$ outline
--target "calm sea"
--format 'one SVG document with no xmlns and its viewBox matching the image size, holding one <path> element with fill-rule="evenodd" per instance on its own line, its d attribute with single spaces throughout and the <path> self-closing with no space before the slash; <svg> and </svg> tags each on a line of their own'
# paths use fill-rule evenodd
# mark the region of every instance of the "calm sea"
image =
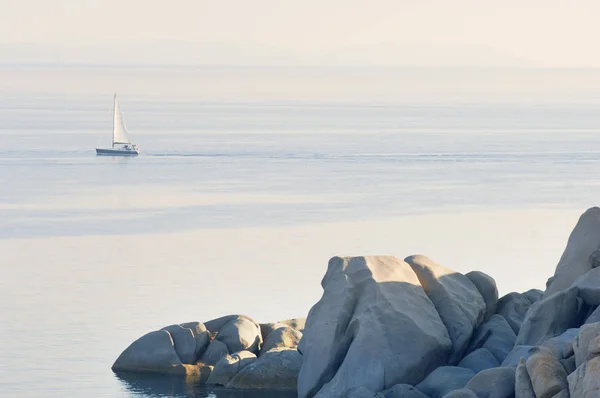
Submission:
<svg viewBox="0 0 600 398">
<path fill-rule="evenodd" d="M 457 270 L 483 269 L 497 279 L 501 293 L 542 287 L 556 263 L 577 216 L 600 198 L 600 107 L 592 91 L 585 91 L 585 78 L 598 82 L 598 73 L 539 76 L 528 70 L 515 78 L 497 71 L 492 78 L 484 73 L 386 71 L 376 79 L 367 70 L 339 72 L 190 69 L 179 70 L 95 69 L 6 67 L 0 70 L 0 315 L 0 392 L 3 397 L 65 396 L 226 397 L 283 396 L 207 389 L 175 379 L 148 377 L 117 378 L 109 367 L 126 346 L 144 333 L 174 323 L 208 320 L 228 313 L 245 313 L 262 322 L 304 316 L 320 295 L 319 283 L 330 256 L 341 254 L 391 254 L 401 257 L 420 251 Z M 93 148 L 110 144 L 113 90 L 118 92 L 132 139 L 142 150 L 137 158 L 96 157 Z M 563 82 L 553 91 L 544 85 L 554 80 Z M 514 82 L 529 82 L 525 89 Z"/>
</svg>

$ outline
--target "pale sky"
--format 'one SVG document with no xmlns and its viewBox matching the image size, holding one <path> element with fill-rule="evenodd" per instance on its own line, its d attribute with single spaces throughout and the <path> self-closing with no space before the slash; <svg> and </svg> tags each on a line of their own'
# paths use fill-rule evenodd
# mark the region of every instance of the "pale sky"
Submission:
<svg viewBox="0 0 600 398">
<path fill-rule="evenodd" d="M 298 1 L 268 0 L 168 0 L 0 0 L 0 54 L 5 62 L 37 61 L 42 62 L 142 62 L 206 64 L 269 64 L 432 65 L 471 65 L 561 67 L 600 67 L 600 53 L 597 49 L 600 36 L 600 2 L 589 0 L 506 0 L 502 1 L 480 0 L 308 0 Z"/>
</svg>

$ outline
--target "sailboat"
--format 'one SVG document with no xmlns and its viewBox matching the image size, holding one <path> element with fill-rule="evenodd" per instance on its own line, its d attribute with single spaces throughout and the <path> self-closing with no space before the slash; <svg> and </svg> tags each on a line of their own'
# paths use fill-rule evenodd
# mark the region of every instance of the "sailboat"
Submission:
<svg viewBox="0 0 600 398">
<path fill-rule="evenodd" d="M 99 155 L 122 156 L 134 156 L 139 154 L 139 148 L 134 144 L 132 144 L 127 131 L 124 120 L 117 97 L 115 92 L 114 99 L 113 124 L 113 131 L 112 148 L 96 148 L 96 154 Z"/>
</svg>

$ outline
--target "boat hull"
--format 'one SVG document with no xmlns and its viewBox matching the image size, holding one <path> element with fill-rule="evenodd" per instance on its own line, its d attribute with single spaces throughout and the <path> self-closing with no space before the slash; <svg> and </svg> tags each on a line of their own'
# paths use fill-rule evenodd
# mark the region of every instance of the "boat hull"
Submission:
<svg viewBox="0 0 600 398">
<path fill-rule="evenodd" d="M 140 152 L 137 150 L 113 149 L 108 149 L 96 148 L 96 154 L 98 155 L 113 156 L 137 156 Z"/>
</svg>

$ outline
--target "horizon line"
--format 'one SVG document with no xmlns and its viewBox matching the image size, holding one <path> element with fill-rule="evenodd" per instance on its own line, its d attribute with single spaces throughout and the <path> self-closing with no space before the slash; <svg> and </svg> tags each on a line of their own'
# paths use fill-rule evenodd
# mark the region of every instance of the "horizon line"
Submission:
<svg viewBox="0 0 600 398">
<path fill-rule="evenodd" d="M 566 71 L 600 70 L 600 65 L 596 66 L 541 66 L 491 65 L 487 66 L 479 65 L 442 65 L 438 66 L 430 65 L 370 65 L 352 64 L 330 65 L 300 64 L 214 64 L 191 63 L 189 64 L 167 63 L 108 63 L 60 62 L 51 63 L 43 62 L 0 62 L 0 68 L 54 68 L 58 69 L 63 68 L 120 68 L 124 69 L 137 68 L 157 69 L 164 68 L 197 69 L 267 69 L 271 68 L 276 69 L 394 69 L 417 70 L 463 70 L 467 69 L 476 70 L 543 70 Z"/>
</svg>

